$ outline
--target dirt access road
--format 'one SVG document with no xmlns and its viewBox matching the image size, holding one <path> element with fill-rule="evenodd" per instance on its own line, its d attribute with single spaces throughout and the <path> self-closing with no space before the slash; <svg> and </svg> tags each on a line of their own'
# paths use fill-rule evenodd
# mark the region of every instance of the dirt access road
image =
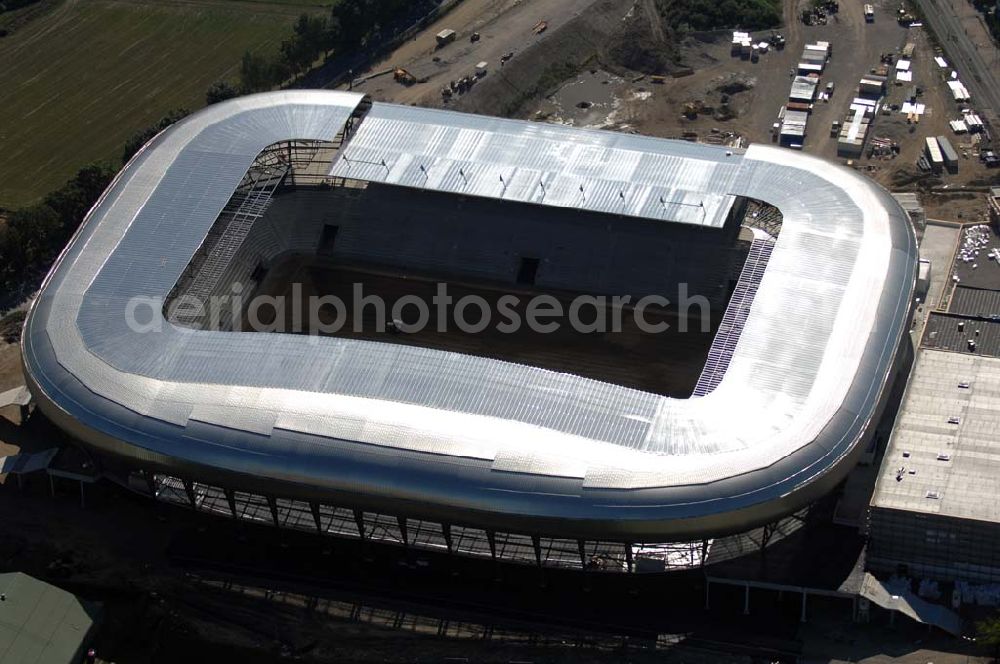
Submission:
<svg viewBox="0 0 1000 664">
<path fill-rule="evenodd" d="M 440 99 L 440 90 L 451 81 L 472 74 L 478 62 L 487 62 L 491 71 L 499 69 L 501 56 L 512 51 L 515 58 L 526 49 L 542 45 L 553 33 L 594 4 L 595 0 L 465 0 L 460 5 L 369 69 L 371 74 L 393 67 L 403 67 L 419 79 L 428 78 L 426 82 L 406 87 L 394 81 L 391 75 L 378 76 L 354 88 L 372 95 L 375 100 L 407 104 L 427 105 Z M 457 31 L 456 41 L 441 48 L 436 48 L 435 35 L 444 28 Z M 533 28 L 541 21 L 547 21 L 548 29 L 540 34 L 533 34 Z M 480 32 L 481 40 L 476 43 L 469 42 L 473 32 Z"/>
</svg>

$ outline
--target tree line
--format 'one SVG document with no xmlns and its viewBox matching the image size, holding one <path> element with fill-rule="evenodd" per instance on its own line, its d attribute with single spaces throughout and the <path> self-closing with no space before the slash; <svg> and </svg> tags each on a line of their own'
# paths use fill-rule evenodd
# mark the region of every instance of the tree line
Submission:
<svg viewBox="0 0 1000 664">
<path fill-rule="evenodd" d="M 320 58 L 326 60 L 333 56 L 350 54 L 382 42 L 388 35 L 388 30 L 397 29 L 409 18 L 424 15 L 440 4 L 440 0 L 342 0 L 331 9 L 329 15 L 302 14 L 294 24 L 290 37 L 282 41 L 277 53 L 271 55 L 248 50 L 243 54 L 238 85 L 223 80 L 215 83 L 206 91 L 206 102 L 210 104 L 243 94 L 266 91 L 308 72 Z"/>
<path fill-rule="evenodd" d="M 7 11 L 12 11 L 38 2 L 41 0 L 2 0 L 0 3 L 0 13 L 3 13 Z"/>
<path fill-rule="evenodd" d="M 735 27 L 753 30 L 775 27 L 781 24 L 781 3 L 776 0 L 684 0 L 680 2 L 673 0 L 656 0 L 656 6 L 672 27 L 683 27 L 698 31 L 704 31 Z"/>
</svg>

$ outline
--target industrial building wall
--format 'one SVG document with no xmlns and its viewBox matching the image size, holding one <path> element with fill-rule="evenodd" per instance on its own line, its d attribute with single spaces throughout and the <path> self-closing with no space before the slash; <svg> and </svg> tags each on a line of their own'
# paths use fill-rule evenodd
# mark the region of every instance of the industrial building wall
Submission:
<svg viewBox="0 0 1000 664">
<path fill-rule="evenodd" d="M 514 284 L 523 259 L 538 259 L 535 287 L 599 294 L 662 294 L 676 301 L 680 282 L 687 282 L 690 295 L 701 294 L 718 306 L 728 295 L 742 208 L 736 206 L 723 230 L 644 219 L 620 217 L 516 203 L 506 203 L 370 184 L 367 189 L 300 190 L 276 196 L 262 222 L 283 237 L 282 243 L 295 251 L 316 253 L 325 226 L 336 226 L 335 242 L 320 253 L 340 264 L 372 264 L 452 277 Z"/>
<path fill-rule="evenodd" d="M 869 528 L 868 565 L 873 571 L 888 574 L 900 572 L 912 577 L 929 578 L 943 581 L 962 580 L 974 582 L 1000 582 L 1000 524 L 953 518 L 945 516 L 872 507 Z"/>
</svg>

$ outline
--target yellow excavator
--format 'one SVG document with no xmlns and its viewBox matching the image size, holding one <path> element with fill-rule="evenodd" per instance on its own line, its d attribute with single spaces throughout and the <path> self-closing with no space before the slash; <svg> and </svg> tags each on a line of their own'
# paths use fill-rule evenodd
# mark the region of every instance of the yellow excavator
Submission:
<svg viewBox="0 0 1000 664">
<path fill-rule="evenodd" d="M 402 85 L 409 86 L 415 84 L 417 81 L 416 77 L 405 69 L 401 68 L 395 68 L 393 75 L 394 80 Z"/>
</svg>

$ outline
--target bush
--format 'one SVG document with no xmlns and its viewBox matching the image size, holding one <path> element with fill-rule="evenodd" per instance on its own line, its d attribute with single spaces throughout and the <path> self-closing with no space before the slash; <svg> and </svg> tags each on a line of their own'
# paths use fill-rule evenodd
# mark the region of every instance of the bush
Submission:
<svg viewBox="0 0 1000 664">
<path fill-rule="evenodd" d="M 693 30 L 703 31 L 737 27 L 753 30 L 773 27 L 781 23 L 781 4 L 775 0 L 655 0 L 660 12 L 672 26 L 678 26 L 685 22 Z"/>
<path fill-rule="evenodd" d="M 189 110 L 181 108 L 173 110 L 166 115 L 157 123 L 141 131 L 134 133 L 126 142 L 122 155 L 122 162 L 126 163 L 150 140 L 166 128 L 190 114 Z"/>
<path fill-rule="evenodd" d="M 239 96 L 242 92 L 240 89 L 226 81 L 217 81 L 210 86 L 206 92 L 206 105 L 210 105 Z"/>
</svg>

